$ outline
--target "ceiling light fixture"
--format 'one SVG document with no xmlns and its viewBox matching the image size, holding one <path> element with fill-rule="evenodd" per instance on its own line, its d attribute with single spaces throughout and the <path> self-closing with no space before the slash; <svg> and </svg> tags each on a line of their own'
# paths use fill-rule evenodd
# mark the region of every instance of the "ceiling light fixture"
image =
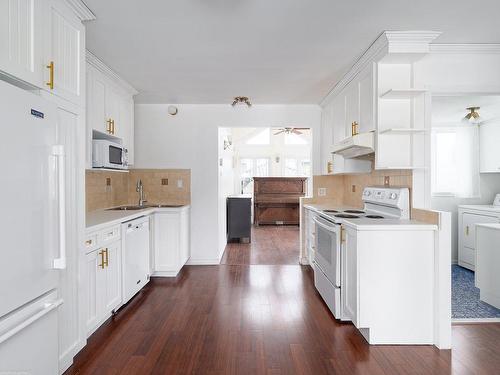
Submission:
<svg viewBox="0 0 500 375">
<path fill-rule="evenodd" d="M 462 119 L 466 122 L 474 123 L 478 123 L 482 120 L 481 119 L 479 112 L 480 107 L 469 107 L 465 109 L 470 112 Z"/>
<path fill-rule="evenodd" d="M 248 97 L 242 96 L 239 96 L 235 97 L 231 105 L 234 107 L 235 106 L 239 104 L 245 104 L 249 107 L 253 106 L 252 105 Z"/>
</svg>

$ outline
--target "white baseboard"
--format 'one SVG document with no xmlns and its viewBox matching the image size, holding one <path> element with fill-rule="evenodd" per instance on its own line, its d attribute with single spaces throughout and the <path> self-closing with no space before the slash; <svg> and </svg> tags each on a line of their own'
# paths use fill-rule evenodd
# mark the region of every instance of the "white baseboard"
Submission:
<svg viewBox="0 0 500 375">
<path fill-rule="evenodd" d="M 193 259 L 191 258 L 187 261 L 186 265 L 219 265 L 220 263 L 220 259 L 216 258 L 206 259 Z"/>
<path fill-rule="evenodd" d="M 176 270 L 171 270 L 173 271 L 156 271 L 150 276 L 153 277 L 176 277 L 178 274 L 180 270 L 174 271 Z"/>
</svg>

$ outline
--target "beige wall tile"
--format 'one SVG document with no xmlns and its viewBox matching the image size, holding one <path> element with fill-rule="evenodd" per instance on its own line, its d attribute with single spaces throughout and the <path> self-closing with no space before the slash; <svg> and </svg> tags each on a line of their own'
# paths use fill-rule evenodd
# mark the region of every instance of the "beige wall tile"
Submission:
<svg viewBox="0 0 500 375">
<path fill-rule="evenodd" d="M 190 188 L 191 182 L 190 170 L 186 169 L 132 169 L 129 173 L 105 171 L 86 171 L 86 206 L 87 212 L 121 205 L 138 203 L 138 194 L 136 191 L 136 183 L 140 178 L 143 182 L 145 197 L 149 204 L 190 204 L 190 200 L 191 192 Z M 177 180 L 182 180 L 183 184 L 182 188 L 177 188 Z M 162 179 L 168 179 L 168 185 L 162 185 Z M 106 178 L 110 178 L 111 186 L 106 185 Z"/>
<path fill-rule="evenodd" d="M 344 175 L 314 176 L 314 184 L 313 201 L 319 203 L 329 201 L 333 202 L 333 204 L 344 205 L 361 208 L 363 205 L 361 194 L 364 188 L 368 186 L 384 186 L 384 176 L 389 176 L 389 186 L 408 187 L 411 195 L 412 179 L 412 170 L 378 170 L 366 174 Z M 319 187 L 327 187 L 327 195 L 320 198 L 317 194 Z M 353 185 L 355 191 L 353 192 Z"/>
</svg>

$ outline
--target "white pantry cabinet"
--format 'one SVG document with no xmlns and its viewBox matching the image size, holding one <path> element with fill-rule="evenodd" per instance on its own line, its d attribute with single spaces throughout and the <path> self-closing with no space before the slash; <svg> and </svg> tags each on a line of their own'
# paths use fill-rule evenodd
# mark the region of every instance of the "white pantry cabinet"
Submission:
<svg viewBox="0 0 500 375">
<path fill-rule="evenodd" d="M 486 207 L 492 207 L 485 210 L 479 205 L 477 206 L 459 206 L 458 213 L 458 264 L 463 267 L 467 268 L 471 270 L 475 270 L 476 258 L 476 224 L 483 223 L 500 223 L 500 208 L 495 210 L 491 205 Z"/>
<path fill-rule="evenodd" d="M 44 1 L 36 0 L 2 0 L 0 3 L 0 71 L 20 80 L 24 81 L 34 86 L 39 87 L 43 87 L 43 76 L 44 70 L 43 61 L 43 57 Z"/>
<path fill-rule="evenodd" d="M 500 121 L 497 122 L 490 122 L 482 124 L 479 128 L 480 140 L 480 173 L 500 173 L 500 153 L 497 148 L 500 144 Z"/>
<path fill-rule="evenodd" d="M 87 51 L 87 135 L 88 139 L 87 150 L 87 168 L 91 168 L 92 132 L 95 130 L 120 138 L 123 144 L 128 150 L 129 165 L 134 165 L 134 105 L 133 96 L 138 93 L 128 83 L 124 81 L 92 54 Z"/>
<path fill-rule="evenodd" d="M 154 271 L 153 276 L 168 277 L 175 277 L 188 260 L 190 255 L 189 246 L 189 227 L 190 223 L 189 212 L 190 210 L 189 205 L 177 208 L 169 208 L 159 209 L 154 215 L 154 232 L 153 236 L 154 240 Z"/>
<path fill-rule="evenodd" d="M 87 315 L 86 320 L 87 336 L 89 336 L 107 319 L 108 319 L 114 310 L 121 305 L 122 300 L 121 269 L 121 241 L 117 240 L 86 254 L 86 262 L 87 308 Z"/>
</svg>

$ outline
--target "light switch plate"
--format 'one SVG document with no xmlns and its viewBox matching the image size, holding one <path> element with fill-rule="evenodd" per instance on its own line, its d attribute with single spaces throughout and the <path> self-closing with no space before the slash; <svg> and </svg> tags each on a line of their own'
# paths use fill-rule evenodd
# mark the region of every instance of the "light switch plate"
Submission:
<svg viewBox="0 0 500 375">
<path fill-rule="evenodd" d="M 384 186 L 389 186 L 390 184 L 390 176 L 384 176 Z"/>
<path fill-rule="evenodd" d="M 327 190 L 326 188 L 318 188 L 318 196 L 326 196 Z"/>
</svg>

